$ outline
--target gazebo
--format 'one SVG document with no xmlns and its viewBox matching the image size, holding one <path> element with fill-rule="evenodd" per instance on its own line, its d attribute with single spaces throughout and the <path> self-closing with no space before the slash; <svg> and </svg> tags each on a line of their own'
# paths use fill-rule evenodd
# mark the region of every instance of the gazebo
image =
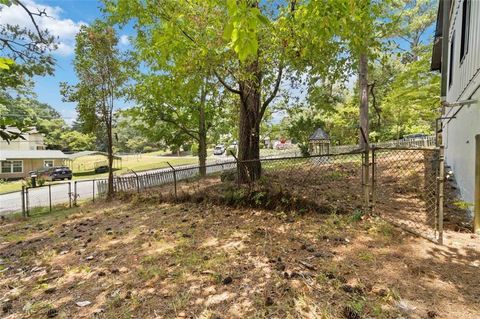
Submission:
<svg viewBox="0 0 480 319">
<path fill-rule="evenodd" d="M 309 140 L 309 151 L 311 155 L 322 155 L 329 154 L 330 140 L 330 138 L 328 134 L 321 128 L 317 128 L 314 133 L 310 135 Z"/>
</svg>

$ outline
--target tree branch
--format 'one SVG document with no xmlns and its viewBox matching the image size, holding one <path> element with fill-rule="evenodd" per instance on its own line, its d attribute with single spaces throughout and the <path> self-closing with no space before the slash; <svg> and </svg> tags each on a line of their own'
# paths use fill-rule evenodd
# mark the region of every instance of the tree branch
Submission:
<svg viewBox="0 0 480 319">
<path fill-rule="evenodd" d="M 241 91 L 237 89 L 235 89 L 226 83 L 219 75 L 215 70 L 214 73 L 217 78 L 222 85 L 229 91 L 236 94 L 241 94 Z"/>
<path fill-rule="evenodd" d="M 374 91 L 375 83 L 376 85 L 375 80 L 372 84 L 368 85 L 370 87 L 370 91 L 372 98 L 372 105 L 377 115 L 377 125 L 380 126 L 381 122 L 381 110 L 378 106 L 376 102 L 376 97 Z"/>
<path fill-rule="evenodd" d="M 260 119 L 262 119 L 264 115 L 266 109 L 271 102 L 276 96 L 278 92 L 282 77 L 284 65 L 283 61 L 283 57 L 282 59 L 279 66 L 278 72 L 273 91 L 272 92 L 268 98 L 263 102 L 260 112 Z"/>
<path fill-rule="evenodd" d="M 33 24 L 42 43 L 46 42 L 42 35 L 42 33 L 36 21 L 35 20 L 34 15 L 41 17 L 42 16 L 47 16 L 45 10 L 41 11 L 37 14 L 32 13 L 22 2 L 18 0 L 14 0 L 13 2 L 17 4 L 23 8 L 30 18 Z"/>
<path fill-rule="evenodd" d="M 199 141 L 198 132 L 188 129 L 176 121 L 172 119 L 170 119 L 164 116 L 164 114 L 160 114 L 160 120 L 168 123 L 172 124 L 181 130 L 186 134 L 197 141 Z"/>
</svg>

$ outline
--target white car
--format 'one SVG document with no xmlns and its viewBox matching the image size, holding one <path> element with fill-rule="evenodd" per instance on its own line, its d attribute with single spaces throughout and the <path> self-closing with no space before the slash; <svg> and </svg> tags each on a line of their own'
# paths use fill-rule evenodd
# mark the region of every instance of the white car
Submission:
<svg viewBox="0 0 480 319">
<path fill-rule="evenodd" d="M 215 155 L 223 155 L 225 153 L 225 149 L 224 145 L 216 145 L 213 151 L 214 156 Z"/>
</svg>

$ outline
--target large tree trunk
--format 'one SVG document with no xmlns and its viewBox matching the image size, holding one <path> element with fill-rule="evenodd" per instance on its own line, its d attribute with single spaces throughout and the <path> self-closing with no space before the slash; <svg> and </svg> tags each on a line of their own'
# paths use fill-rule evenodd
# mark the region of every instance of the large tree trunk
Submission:
<svg viewBox="0 0 480 319">
<path fill-rule="evenodd" d="M 199 168 L 200 176 L 206 176 L 206 169 L 207 147 L 207 139 L 206 118 L 205 114 L 206 92 L 206 84 L 204 83 L 201 90 L 201 97 L 199 109 L 199 144 L 198 153 L 200 169 Z"/>
<path fill-rule="evenodd" d="M 359 80 L 360 102 L 360 121 L 359 144 L 361 149 L 365 149 L 368 143 L 369 128 L 368 105 L 368 59 L 366 54 L 361 54 L 359 62 Z"/>
<path fill-rule="evenodd" d="M 261 122 L 266 109 L 278 93 L 283 72 L 283 60 L 280 61 L 277 77 L 271 93 L 262 104 L 262 73 L 259 65 L 258 58 L 247 64 L 243 73 L 248 75 L 247 79 L 238 80 L 238 89 L 234 88 L 229 85 L 216 73 L 218 79 L 224 86 L 228 90 L 240 96 L 239 129 L 238 161 L 240 161 L 239 170 L 239 183 L 245 183 L 257 180 L 261 175 L 260 150 L 260 143 L 259 139 L 260 127 Z"/>
<path fill-rule="evenodd" d="M 245 183 L 257 180 L 261 175 L 261 164 L 259 160 L 260 156 L 259 151 L 259 139 L 261 116 L 261 75 L 258 64 L 258 60 L 251 62 L 247 67 L 247 71 L 252 77 L 240 83 L 240 93 L 241 102 L 240 106 L 239 141 L 239 147 L 238 158 L 241 163 L 239 171 L 239 182 Z"/>
<path fill-rule="evenodd" d="M 108 164 L 108 184 L 107 197 L 108 199 L 112 198 L 114 194 L 113 183 L 113 144 L 112 131 L 112 127 L 111 123 L 107 123 L 106 127 L 107 129 L 107 137 L 108 141 L 107 142 Z"/>
<path fill-rule="evenodd" d="M 239 179 L 241 183 L 244 183 L 257 180 L 261 175 L 261 167 L 259 151 L 259 124 L 260 92 L 252 92 L 241 101 L 240 112 L 239 139 L 239 145 L 238 158 L 241 163 L 239 171 Z"/>
</svg>

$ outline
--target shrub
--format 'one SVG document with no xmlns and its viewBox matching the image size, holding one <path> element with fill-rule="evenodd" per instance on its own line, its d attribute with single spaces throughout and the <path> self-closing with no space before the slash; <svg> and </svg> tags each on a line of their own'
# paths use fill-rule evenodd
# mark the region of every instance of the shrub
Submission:
<svg viewBox="0 0 480 319">
<path fill-rule="evenodd" d="M 304 143 L 299 143 L 298 146 L 300 149 L 302 156 L 310 156 L 309 147 L 309 145 Z"/>
<path fill-rule="evenodd" d="M 22 182 L 23 186 L 30 187 L 32 187 L 32 179 L 31 177 L 27 177 L 22 180 Z M 36 186 L 43 186 L 46 182 L 45 178 L 42 176 L 38 176 L 36 180 Z"/>
</svg>

